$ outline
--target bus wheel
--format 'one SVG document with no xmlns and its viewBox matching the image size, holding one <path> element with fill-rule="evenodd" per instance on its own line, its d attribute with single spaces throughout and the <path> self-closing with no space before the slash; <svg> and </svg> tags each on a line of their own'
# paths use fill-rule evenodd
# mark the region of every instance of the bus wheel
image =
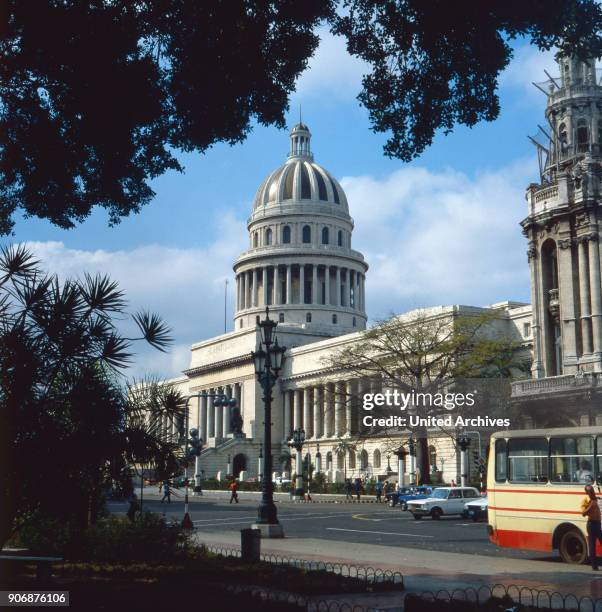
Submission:
<svg viewBox="0 0 602 612">
<path fill-rule="evenodd" d="M 564 562 L 572 564 L 581 564 L 586 562 L 587 558 L 587 544 L 581 532 L 576 529 L 571 529 L 562 534 L 559 544 L 559 554 Z"/>
</svg>

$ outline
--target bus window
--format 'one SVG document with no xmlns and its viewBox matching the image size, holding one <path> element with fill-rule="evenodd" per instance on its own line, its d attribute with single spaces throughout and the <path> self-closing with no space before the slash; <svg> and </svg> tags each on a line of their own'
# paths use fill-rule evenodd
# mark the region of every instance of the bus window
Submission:
<svg viewBox="0 0 602 612">
<path fill-rule="evenodd" d="M 545 483 L 548 479 L 548 441 L 544 438 L 517 438 L 508 440 L 509 477 L 509 481 L 516 482 Z"/>
<path fill-rule="evenodd" d="M 596 481 L 598 484 L 602 483 L 602 437 L 598 436 L 596 439 L 597 443 L 596 464 L 596 474 L 597 476 Z"/>
<path fill-rule="evenodd" d="M 593 483 L 593 438 L 584 436 L 580 437 L 572 437 L 552 438 L 550 442 L 551 468 L 551 481 L 565 483 Z"/>
<path fill-rule="evenodd" d="M 505 439 L 498 439 L 495 443 L 495 478 L 496 482 L 505 482 L 507 479 L 507 447 Z"/>
</svg>

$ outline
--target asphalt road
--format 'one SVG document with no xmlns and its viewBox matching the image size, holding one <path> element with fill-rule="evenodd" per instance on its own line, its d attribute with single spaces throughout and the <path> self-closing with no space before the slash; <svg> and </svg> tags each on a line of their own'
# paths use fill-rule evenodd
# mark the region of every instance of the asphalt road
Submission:
<svg viewBox="0 0 602 612">
<path fill-rule="evenodd" d="M 512 558 L 558 560 L 556 555 L 500 548 L 489 542 L 484 522 L 465 521 L 459 517 L 442 517 L 438 522 L 427 518 L 416 522 L 409 513 L 385 505 L 367 504 L 301 504 L 277 503 L 278 515 L 287 536 L 383 545 L 393 547 L 414 548 Z M 190 515 L 196 529 L 203 531 L 238 531 L 249 526 L 255 521 L 258 502 L 254 500 L 243 500 L 237 505 L 223 500 L 206 498 L 189 503 Z M 167 520 L 181 520 L 184 512 L 184 502 L 180 500 L 162 504 L 157 500 L 144 500 L 144 510 L 164 514 Z M 116 513 L 125 513 L 128 507 L 127 503 L 109 503 L 109 509 Z"/>
</svg>

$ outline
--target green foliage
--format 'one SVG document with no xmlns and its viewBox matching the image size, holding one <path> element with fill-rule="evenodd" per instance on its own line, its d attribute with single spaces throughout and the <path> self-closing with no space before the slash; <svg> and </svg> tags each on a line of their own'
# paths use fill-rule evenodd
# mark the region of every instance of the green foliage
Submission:
<svg viewBox="0 0 602 612">
<path fill-rule="evenodd" d="M 131 361 L 131 350 L 135 341 L 145 340 L 159 347 L 166 346 L 165 326 L 155 317 L 139 316 L 138 321 L 141 337 L 124 339 L 117 328 L 127 316 L 124 293 L 109 278 L 87 276 L 82 280 L 60 279 L 55 275 L 45 275 L 32 255 L 24 247 L 9 247 L 0 251 L 0 463 L 0 546 L 5 542 L 11 531 L 34 513 L 45 519 L 58 519 L 80 530 L 99 516 L 106 492 L 116 480 L 122 489 L 130 485 L 130 464 L 155 464 L 165 472 L 177 468 L 176 445 L 161 440 L 157 424 L 162 416 L 175 421 L 182 413 L 182 398 L 166 397 L 164 392 L 128 396 L 122 382 L 122 370 Z M 150 423 L 144 416 L 150 412 Z"/>
<path fill-rule="evenodd" d="M 155 196 L 149 182 L 169 170 L 182 170 L 173 151 L 203 152 L 218 142 L 234 144 L 245 139 L 254 123 L 283 127 L 288 98 L 319 42 L 318 28 L 326 20 L 332 32 L 345 38 L 348 51 L 368 64 L 359 100 L 368 109 L 373 130 L 389 134 L 385 154 L 408 161 L 423 152 L 438 131 L 450 132 L 457 123 L 471 126 L 482 120 L 492 121 L 499 115 L 498 77 L 513 55 L 509 43 L 522 36 L 541 49 L 557 47 L 597 57 L 601 55 L 602 10 L 596 0 L 547 0 L 455 3 L 444 0 L 400 0 L 392 3 L 379 0 L 275 0 L 271 2 L 228 1 L 96 2 L 81 0 L 38 0 L 33 11 L 29 3 L 8 0 L 0 48 L 4 70 L 0 86 L 0 129 L 5 141 L 0 151 L 0 190 L 3 194 L 0 234 L 10 233 L 16 211 L 48 220 L 65 229 L 86 218 L 95 206 L 106 208 L 111 225 L 148 203 Z"/>
</svg>

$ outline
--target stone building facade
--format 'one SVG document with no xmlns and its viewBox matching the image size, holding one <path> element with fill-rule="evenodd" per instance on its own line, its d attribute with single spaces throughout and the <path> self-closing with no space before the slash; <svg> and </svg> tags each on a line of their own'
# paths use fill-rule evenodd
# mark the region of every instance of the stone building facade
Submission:
<svg viewBox="0 0 602 612">
<path fill-rule="evenodd" d="M 362 393 L 381 391 L 384 382 L 376 378 L 351 378 L 326 367 L 331 356 L 350 343 L 357 342 L 366 326 L 367 264 L 362 254 L 352 248 L 353 224 L 344 190 L 328 171 L 314 161 L 311 146 L 311 134 L 306 125 L 298 124 L 292 129 L 289 154 L 285 164 L 269 174 L 258 189 L 248 224 L 249 246 L 235 261 L 236 299 L 233 331 L 192 345 L 190 365 L 179 378 L 165 382 L 188 396 L 203 392 L 235 398 L 242 414 L 242 437 L 231 432 L 230 408 L 216 405 L 211 398 L 190 397 L 189 427 L 197 427 L 204 444 L 199 464 L 204 478 L 228 475 L 258 477 L 263 433 L 262 391 L 255 377 L 251 353 L 259 343 L 258 319 L 265 316 L 266 305 L 277 322 L 278 342 L 287 348 L 284 367 L 274 393 L 272 428 L 274 470 L 281 471 L 279 458 L 287 446 L 293 429 L 304 428 L 307 438 L 302 454 L 331 481 L 340 481 L 345 477 L 383 477 L 397 472 L 397 460 L 392 452 L 407 443 L 410 431 L 398 431 L 385 437 L 372 434 L 362 426 Z M 464 306 L 440 306 L 425 311 L 433 318 L 451 318 L 490 311 L 495 314 L 498 331 L 531 346 L 531 308 L 527 304 L 504 302 L 484 308 Z M 450 437 L 434 430 L 429 440 L 431 461 L 446 482 L 460 479 L 459 455 Z M 410 467 L 407 462 L 401 480 L 411 482 Z M 337 454 L 343 441 L 356 446 Z M 487 441 L 483 438 L 479 445 L 483 455 Z"/>
<path fill-rule="evenodd" d="M 528 214 L 521 224 L 527 238 L 533 310 L 533 351 L 532 380 L 518 382 L 513 385 L 513 401 L 541 421 L 547 412 L 562 416 L 565 424 L 593 424 L 601 422 L 598 412 L 600 401 L 598 390 L 602 382 L 602 302 L 600 244 L 602 184 L 602 90 L 593 60 L 587 61 L 559 54 L 557 60 L 560 76 L 549 80 L 540 87 L 547 96 L 546 116 L 550 129 L 549 146 L 539 148 L 543 154 L 540 183 L 529 185 L 526 195 Z"/>
</svg>

